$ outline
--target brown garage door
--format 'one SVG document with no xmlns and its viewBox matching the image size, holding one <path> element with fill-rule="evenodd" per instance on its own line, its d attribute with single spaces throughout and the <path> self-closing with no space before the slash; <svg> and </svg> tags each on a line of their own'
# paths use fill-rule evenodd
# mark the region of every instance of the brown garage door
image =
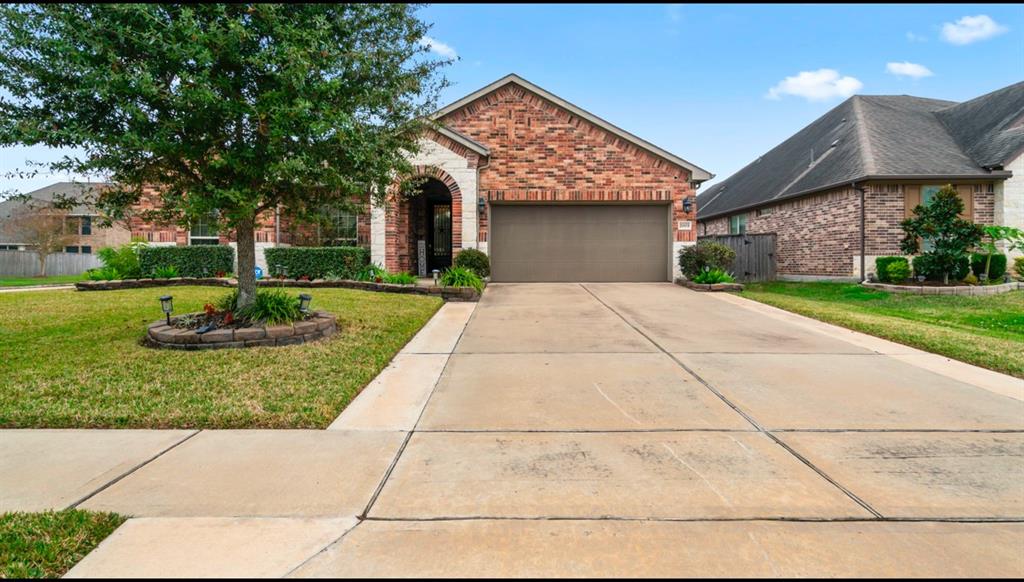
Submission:
<svg viewBox="0 0 1024 582">
<path fill-rule="evenodd" d="M 490 212 L 492 280 L 500 282 L 587 281 L 665 281 L 669 279 L 669 225 L 668 206 L 661 205 L 493 205 Z"/>
</svg>

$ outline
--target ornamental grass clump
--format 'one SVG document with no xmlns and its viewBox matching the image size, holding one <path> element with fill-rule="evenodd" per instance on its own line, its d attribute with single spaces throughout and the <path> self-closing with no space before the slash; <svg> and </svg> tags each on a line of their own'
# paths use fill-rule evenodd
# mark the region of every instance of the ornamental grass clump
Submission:
<svg viewBox="0 0 1024 582">
<path fill-rule="evenodd" d="M 723 269 L 706 267 L 691 279 L 694 283 L 705 284 L 734 283 L 735 279 L 732 275 Z"/>
<path fill-rule="evenodd" d="M 483 289 L 483 280 L 475 273 L 467 268 L 459 267 L 451 267 L 441 274 L 440 279 L 440 285 L 447 287 L 471 287 L 480 293 Z"/>
</svg>

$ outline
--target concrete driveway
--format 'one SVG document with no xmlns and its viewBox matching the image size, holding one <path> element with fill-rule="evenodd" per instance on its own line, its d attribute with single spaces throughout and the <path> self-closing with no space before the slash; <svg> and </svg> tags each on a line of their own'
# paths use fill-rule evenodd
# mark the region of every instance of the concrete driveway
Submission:
<svg viewBox="0 0 1024 582">
<path fill-rule="evenodd" d="M 294 573 L 301 576 L 586 575 L 781 575 L 1022 575 L 1024 565 L 1024 404 L 1021 400 L 949 378 L 879 352 L 869 340 L 858 342 L 670 284 L 508 284 L 489 287 L 450 357 L 402 453 L 359 527 Z"/>
<path fill-rule="evenodd" d="M 498 284 L 489 286 L 478 306 L 449 304 L 326 431 L 205 431 L 88 499 L 82 506 L 138 515 L 73 571 L 72 575 L 177 574 L 352 576 L 1024 576 L 1024 383 L 728 296 L 700 294 L 669 284 Z M 242 565 L 229 569 L 223 555 Z"/>
</svg>

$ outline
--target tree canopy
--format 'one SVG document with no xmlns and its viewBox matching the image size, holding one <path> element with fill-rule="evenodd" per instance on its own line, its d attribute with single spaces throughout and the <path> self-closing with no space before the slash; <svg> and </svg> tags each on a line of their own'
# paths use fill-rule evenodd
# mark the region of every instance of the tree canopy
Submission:
<svg viewBox="0 0 1024 582">
<path fill-rule="evenodd" d="M 939 190 L 927 204 L 919 205 L 913 209 L 913 216 L 901 222 L 905 235 L 901 243 L 901 250 L 906 254 L 917 254 L 922 241 L 926 243 L 926 248 L 922 255 L 928 258 L 927 263 L 943 276 L 944 282 L 948 284 L 949 275 L 956 272 L 958 265 L 963 262 L 970 249 L 979 244 L 983 233 L 982 227 L 970 221 L 960 217 L 966 207 L 952 185 L 946 185 Z"/>
<path fill-rule="evenodd" d="M 215 212 L 224 227 L 235 231 L 238 242 L 240 290 L 243 304 L 255 290 L 253 233 L 256 219 L 263 212 L 280 206 L 296 217 L 315 217 L 326 204 L 344 204 L 368 194 L 383 202 L 389 186 L 412 169 L 407 161 L 446 81 L 439 71 L 449 61 L 432 58 L 422 40 L 429 26 L 416 17 L 416 6 L 397 4 L 242 4 L 28 4 L 0 6 L 0 145 L 24 144 L 83 150 L 50 165 L 49 170 L 103 177 L 113 183 L 94 203 L 107 215 L 117 220 L 141 198 L 144 185 L 158 186 L 163 206 L 150 218 L 183 223 Z"/>
</svg>

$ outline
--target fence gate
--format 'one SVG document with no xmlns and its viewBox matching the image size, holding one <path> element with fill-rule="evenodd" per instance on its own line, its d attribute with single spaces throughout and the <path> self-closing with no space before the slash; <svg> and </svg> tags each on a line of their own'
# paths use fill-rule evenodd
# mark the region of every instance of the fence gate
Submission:
<svg viewBox="0 0 1024 582">
<path fill-rule="evenodd" d="M 708 240 L 724 244 L 736 252 L 736 257 L 730 269 L 738 281 L 767 281 L 776 279 L 776 234 L 712 235 L 698 237 L 701 241 Z"/>
</svg>

